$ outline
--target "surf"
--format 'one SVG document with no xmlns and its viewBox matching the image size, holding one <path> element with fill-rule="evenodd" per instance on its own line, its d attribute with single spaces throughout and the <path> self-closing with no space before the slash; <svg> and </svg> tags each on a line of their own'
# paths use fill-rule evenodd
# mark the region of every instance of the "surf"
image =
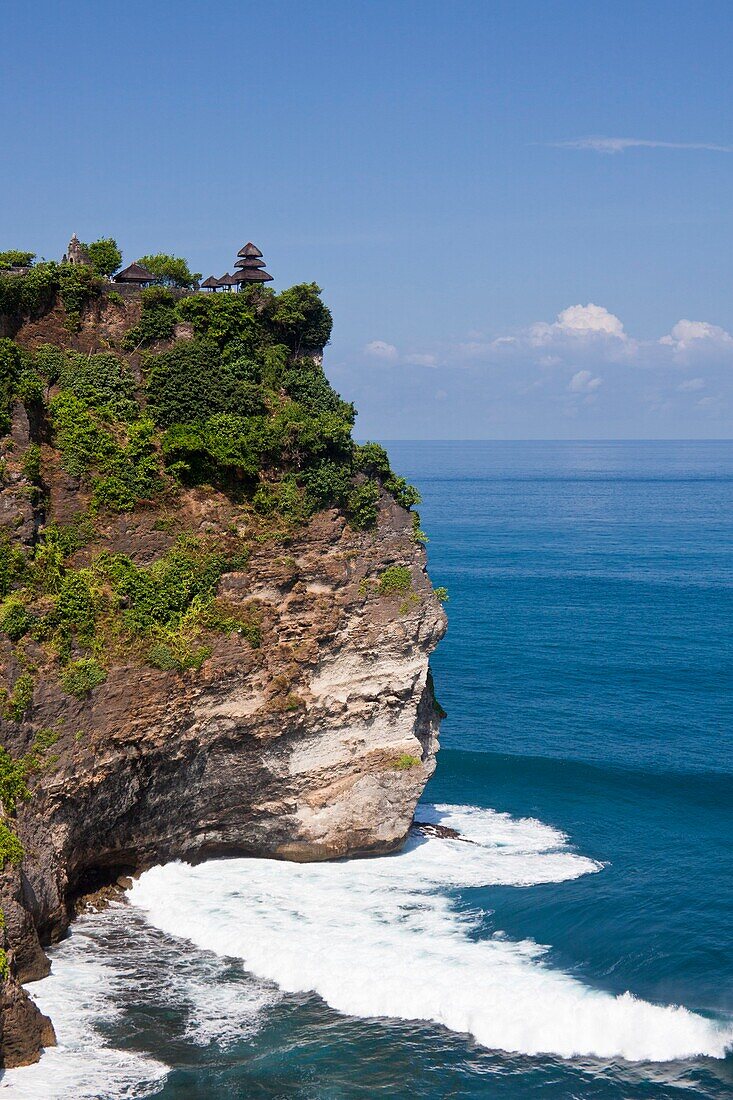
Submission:
<svg viewBox="0 0 733 1100">
<path fill-rule="evenodd" d="M 240 959 L 247 970 L 290 993 L 315 991 L 337 1012 L 359 1017 L 430 1021 L 473 1038 L 486 1048 L 529 1055 L 548 1054 L 662 1062 L 704 1055 L 722 1059 L 733 1040 L 733 1028 L 676 1005 L 655 1005 L 627 993 L 614 996 L 548 964 L 548 948 L 531 940 L 513 941 L 500 933 L 482 935 L 482 913 L 457 903 L 457 890 L 490 885 L 528 887 L 602 872 L 602 865 L 575 852 L 564 834 L 538 821 L 471 807 L 441 805 L 420 808 L 420 820 L 432 829 L 415 828 L 402 852 L 382 858 L 301 865 L 262 859 L 217 860 L 196 867 L 175 863 L 149 870 L 133 886 L 130 899 L 155 927 L 218 955 Z"/>
</svg>

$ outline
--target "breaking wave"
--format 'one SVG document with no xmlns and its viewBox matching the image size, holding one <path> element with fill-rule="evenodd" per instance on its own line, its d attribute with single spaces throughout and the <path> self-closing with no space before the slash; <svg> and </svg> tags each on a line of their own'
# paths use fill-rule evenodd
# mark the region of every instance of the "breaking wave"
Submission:
<svg viewBox="0 0 733 1100">
<path fill-rule="evenodd" d="M 241 959 L 247 970 L 289 992 L 316 990 L 332 1008 L 350 1015 L 435 1021 L 457 1033 L 468 1033 L 487 1048 L 527 1054 L 554 1054 L 567 1058 L 584 1055 L 640 1061 L 667 1061 L 703 1055 L 721 1058 L 733 1041 L 733 1030 L 678 1006 L 658 1006 L 627 993 L 615 997 L 547 964 L 547 949 L 530 940 L 514 942 L 498 934 L 481 939 L 481 913 L 457 907 L 453 889 L 489 885 L 525 886 L 569 880 L 601 870 L 601 865 L 572 851 L 564 834 L 539 822 L 471 807 L 420 807 L 421 819 L 434 828 L 414 831 L 403 852 L 382 858 L 302 865 L 259 859 L 214 861 L 195 867 L 176 863 L 150 870 L 132 887 L 131 900 L 155 927 L 217 954 Z"/>
</svg>

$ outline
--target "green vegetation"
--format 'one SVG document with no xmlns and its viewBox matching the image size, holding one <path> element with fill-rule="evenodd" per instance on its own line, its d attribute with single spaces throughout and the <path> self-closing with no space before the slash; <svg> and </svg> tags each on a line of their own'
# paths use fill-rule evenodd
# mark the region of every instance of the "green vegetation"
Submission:
<svg viewBox="0 0 733 1100">
<path fill-rule="evenodd" d="M 54 440 L 61 453 L 63 467 L 71 476 L 78 477 L 92 488 L 92 506 L 118 512 L 131 511 L 139 501 L 155 496 L 161 488 L 160 463 L 155 444 L 155 425 L 144 416 L 118 423 L 113 428 L 103 423 L 112 406 L 96 407 L 67 389 L 52 399 L 49 410 L 54 432 Z M 124 410 L 130 417 L 137 406 L 123 395 L 115 399 L 110 394 L 110 401 L 116 400 L 118 411 Z"/>
<path fill-rule="evenodd" d="M 111 277 L 122 265 L 122 254 L 115 240 L 111 238 L 102 238 L 89 244 L 82 245 L 90 259 L 93 270 L 98 276 Z"/>
<path fill-rule="evenodd" d="M 186 260 L 175 256 L 161 253 L 143 256 L 136 261 L 143 266 L 155 276 L 159 285 L 164 286 L 184 288 L 190 288 L 197 284 L 201 277 L 201 273 L 191 273 Z"/>
<path fill-rule="evenodd" d="M 16 722 L 22 721 L 32 702 L 34 691 L 34 680 L 30 673 L 24 672 L 17 679 L 10 694 L 4 688 L 0 694 L 4 701 L 2 707 L 2 716 Z"/>
<path fill-rule="evenodd" d="M 12 400 L 16 392 L 21 372 L 22 362 L 20 351 L 11 339 L 0 338 L 0 431 L 6 433 L 10 427 L 10 408 Z"/>
<path fill-rule="evenodd" d="M 390 595 L 395 594 L 406 595 L 412 590 L 412 575 L 409 567 L 393 565 L 384 570 L 379 579 L 378 586 L 378 591 L 380 595 Z"/>
<path fill-rule="evenodd" d="M 31 796 L 27 781 L 31 774 L 40 770 L 50 762 L 46 756 L 47 751 L 58 739 L 58 734 L 52 730 L 41 730 L 37 734 L 29 752 L 18 759 L 13 759 L 4 746 L 0 746 L 0 871 L 6 863 L 17 864 L 21 862 L 24 854 L 22 846 L 12 827 L 11 819 L 15 816 L 18 805 L 29 801 Z M 4 916 L 0 909 L 0 932 L 5 928 Z M 2 953 L 0 953 L 0 974 L 2 974 Z"/>
<path fill-rule="evenodd" d="M 448 602 L 449 598 L 448 589 L 443 586 L 438 586 L 433 589 L 435 597 L 442 603 Z"/>
<path fill-rule="evenodd" d="M 29 614 L 23 601 L 18 596 L 10 596 L 0 604 L 0 631 L 8 636 L 12 642 L 16 642 L 27 633 L 33 623 L 33 618 Z"/>
<path fill-rule="evenodd" d="M 199 668 L 212 651 L 217 635 L 236 634 L 259 646 L 260 623 L 216 596 L 222 575 L 247 564 L 240 530 L 253 540 L 286 539 L 320 509 L 338 508 L 354 530 L 373 530 L 386 492 L 407 509 L 419 501 L 416 491 L 392 472 L 386 452 L 375 442 L 357 446 L 351 436 L 356 411 L 331 386 L 313 352 L 329 341 L 332 319 L 315 283 L 301 284 L 279 293 L 256 284 L 237 294 L 177 296 L 170 287 L 188 286 L 196 278 L 182 259 L 162 255 L 141 258 L 161 283 L 142 292 L 139 322 L 98 352 L 84 353 L 46 343 L 30 348 L 0 338 L 0 431 L 8 432 L 13 402 L 24 402 L 34 441 L 14 455 L 12 440 L 5 440 L 2 471 L 6 484 L 21 470 L 31 483 L 14 489 L 32 501 L 39 535 L 33 547 L 14 546 L 11 529 L 0 529 L 0 636 L 17 648 L 21 674 L 5 689 L 0 706 L 6 719 L 22 722 L 33 702 L 33 675 L 25 653 L 40 645 L 55 663 L 64 691 L 83 699 L 102 683 L 114 661 L 133 659 L 176 674 Z M 64 305 L 67 325 L 76 325 L 87 305 L 102 296 L 102 311 L 112 298 L 104 279 L 120 262 L 115 242 L 108 237 L 86 247 L 95 266 L 39 263 L 24 274 L 0 274 L 0 313 L 10 329 Z M 185 529 L 190 487 L 214 488 L 229 511 L 226 533 L 199 538 L 183 535 L 151 564 L 141 565 L 122 554 L 101 552 L 97 539 L 143 525 L 145 508 L 162 509 L 152 527 L 166 536 Z M 45 514 L 59 484 L 59 468 L 80 483 L 83 512 L 62 526 Z M 382 595 L 397 594 L 408 607 L 414 599 L 409 568 L 393 565 L 373 586 Z M 132 513 L 135 520 L 114 520 L 114 513 Z M 186 322 L 188 331 L 176 338 L 178 322 Z M 414 538 L 420 537 L 418 516 L 414 515 Z"/>
<path fill-rule="evenodd" d="M 131 351 L 147 347 L 158 341 L 168 340 L 173 337 L 177 321 L 177 315 L 175 311 L 175 299 L 170 290 L 162 286 L 154 286 L 141 290 L 141 317 L 139 322 L 125 333 L 122 342 L 123 349 Z"/>
<path fill-rule="evenodd" d="M 397 770 L 408 770 L 413 768 L 419 766 L 421 762 L 419 758 L 413 755 L 407 754 L 402 754 L 390 765 Z"/>
<path fill-rule="evenodd" d="M 105 284 L 89 265 L 58 264 L 54 262 L 36 263 L 25 275 L 0 274 L 0 312 L 12 325 L 19 327 L 24 317 L 33 319 L 48 313 L 59 297 L 67 314 L 67 326 L 73 330 L 78 326 L 82 312 L 86 305 L 100 295 Z"/>
<path fill-rule="evenodd" d="M 4 816 L 14 816 L 18 803 L 27 802 L 30 798 L 30 793 L 27 784 L 29 769 L 28 761 L 24 758 L 19 760 L 13 759 L 4 747 L 0 745 L 0 806 Z"/>
<path fill-rule="evenodd" d="M 81 699 L 89 696 L 95 688 L 101 685 L 106 680 L 107 674 L 94 658 L 83 658 L 69 663 L 61 678 L 61 686 L 66 693 Z"/>
<path fill-rule="evenodd" d="M 28 251 L 16 250 L 12 249 L 10 250 L 0 251 L 0 270 L 4 270 L 11 269 L 15 267 L 25 267 L 30 266 L 35 258 L 35 253 Z"/>
<path fill-rule="evenodd" d="M 39 445 L 35 443 L 31 443 L 27 447 L 22 459 L 22 469 L 24 476 L 34 483 L 38 482 L 40 478 L 41 466 L 41 449 Z"/>
<path fill-rule="evenodd" d="M 19 864 L 22 860 L 24 855 L 24 851 L 21 843 L 17 836 L 10 826 L 6 821 L 0 820 L 0 870 L 4 867 L 6 863 L 15 864 Z"/>
</svg>

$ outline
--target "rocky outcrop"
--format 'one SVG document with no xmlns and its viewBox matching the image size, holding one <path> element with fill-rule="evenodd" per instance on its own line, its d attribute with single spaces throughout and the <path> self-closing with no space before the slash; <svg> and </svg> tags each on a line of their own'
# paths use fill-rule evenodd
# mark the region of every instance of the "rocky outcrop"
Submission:
<svg viewBox="0 0 733 1100">
<path fill-rule="evenodd" d="M 286 544 L 265 542 L 255 549 L 245 571 L 224 575 L 220 588 L 229 606 L 244 608 L 259 620 L 263 639 L 257 649 L 237 634 L 219 637 L 202 670 L 179 673 L 119 662 L 88 701 L 69 698 L 52 675 L 40 680 L 28 721 L 17 731 L 7 722 L 4 735 L 21 753 L 39 728 L 59 731 L 52 765 L 37 777 L 31 802 L 19 811 L 17 828 L 27 854 L 20 874 L 11 871 L 2 899 L 20 981 L 40 977 L 46 971 L 41 945 L 57 940 L 67 929 L 76 896 L 127 873 L 164 861 L 241 854 L 308 860 L 391 851 L 404 841 L 420 794 L 435 765 L 439 713 L 434 701 L 427 658 L 444 631 L 444 615 L 425 571 L 425 552 L 413 539 L 411 517 L 385 494 L 376 533 L 355 533 L 335 511 L 320 513 L 303 532 Z M 160 553 L 173 538 L 154 531 L 150 516 L 116 518 L 107 543 L 143 562 Z M 196 490 L 181 505 L 202 529 L 225 522 L 226 499 Z M 52 1035 L 43 1016 L 31 1027 L 32 1010 L 14 990 L 8 1019 L 43 1043 Z M 378 579 L 394 563 L 410 568 L 413 589 L 407 594 L 379 595 Z M 28 1058 L 15 1038 L 3 1046 L 6 1066 Z"/>
<path fill-rule="evenodd" d="M 21 865 L 0 873 L 0 904 L 9 977 L 1 983 L 0 1063 L 7 1067 L 31 1062 L 54 1040 L 52 1023 L 38 1011 L 21 986 L 49 972 L 43 948 L 65 935 L 78 899 L 156 863 L 234 855 L 254 855 L 302 861 L 384 853 L 397 848 L 407 835 L 418 799 L 434 768 L 440 710 L 434 698 L 428 658 L 445 630 L 445 616 L 426 573 L 425 551 L 414 537 L 413 516 L 382 491 L 376 530 L 356 532 L 337 510 L 320 512 L 305 526 L 277 531 L 225 494 L 210 488 L 181 489 L 174 502 L 145 502 L 132 513 L 96 515 L 94 537 L 73 556 L 73 568 L 83 568 L 102 550 L 125 554 L 141 567 L 171 551 L 179 534 L 203 538 L 228 532 L 249 550 L 246 567 L 222 575 L 217 592 L 231 613 L 258 625 L 260 644 L 253 644 L 251 632 L 217 633 L 200 668 L 159 669 L 122 647 L 105 654 L 106 680 L 81 700 L 61 690 L 61 664 L 50 649 L 25 636 L 21 649 L 0 637 L 0 661 L 7 685 L 14 684 L 25 668 L 34 670 L 33 702 L 18 721 L 5 711 L 0 740 L 16 759 L 30 751 L 40 731 L 53 731 L 55 743 L 31 778 L 32 798 L 18 808 L 15 825 L 26 854 Z M 16 404 L 0 494 L 0 524 L 16 544 L 29 550 L 43 537 L 44 523 L 69 523 L 89 502 L 89 491 L 64 472 L 44 426 L 31 424 L 22 406 Z M 72 344 L 89 351 L 115 336 L 120 311 L 128 325 L 138 303 L 93 310 Z M 26 346 L 62 339 L 63 316 L 57 309 L 16 336 Z M 43 492 L 39 497 L 24 472 L 23 456 L 32 442 L 42 450 Z M 391 566 L 399 567 L 403 582 L 395 592 L 379 582 Z"/>
</svg>

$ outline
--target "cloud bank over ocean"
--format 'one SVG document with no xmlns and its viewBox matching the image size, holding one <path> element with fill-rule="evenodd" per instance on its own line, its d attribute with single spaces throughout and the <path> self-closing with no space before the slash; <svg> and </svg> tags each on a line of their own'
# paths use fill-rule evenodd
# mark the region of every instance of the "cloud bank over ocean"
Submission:
<svg viewBox="0 0 733 1100">
<path fill-rule="evenodd" d="M 539 319 L 511 332 L 486 332 L 478 328 L 451 342 L 403 347 L 381 332 L 344 362 L 335 365 L 335 376 L 348 375 L 350 386 L 362 387 L 356 401 L 368 429 L 371 395 L 390 389 L 404 408 L 409 407 L 411 420 L 420 435 L 447 438 L 496 436 L 508 438 L 623 437 L 658 438 L 727 437 L 733 429 L 733 334 L 714 322 L 683 317 L 660 335 L 644 339 L 627 330 L 622 318 L 601 304 L 591 302 L 568 305 L 552 320 Z"/>
</svg>

